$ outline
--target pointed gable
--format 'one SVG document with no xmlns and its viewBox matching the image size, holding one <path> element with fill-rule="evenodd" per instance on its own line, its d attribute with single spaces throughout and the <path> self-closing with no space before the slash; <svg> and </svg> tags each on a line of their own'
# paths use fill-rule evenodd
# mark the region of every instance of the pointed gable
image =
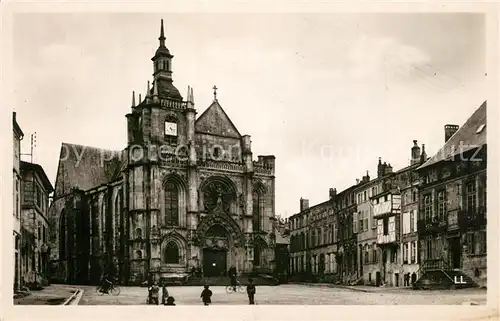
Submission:
<svg viewBox="0 0 500 321">
<path fill-rule="evenodd" d="M 55 197 L 63 195 L 70 192 L 72 188 L 78 188 L 84 191 L 111 182 L 120 178 L 125 164 L 122 152 L 102 149 L 86 146 L 72 144 L 62 143 L 60 156 L 55 186 Z"/>
<path fill-rule="evenodd" d="M 214 101 L 198 118 L 195 123 L 195 131 L 198 133 L 202 133 L 235 138 L 241 138 L 241 136 L 237 129 L 223 109 L 217 101 Z"/>
<path fill-rule="evenodd" d="M 467 151 L 486 144 L 486 131 L 487 109 L 487 102 L 485 101 L 470 117 L 461 128 L 459 128 L 437 153 L 423 164 L 419 169 L 421 169 L 448 159 Z"/>
</svg>

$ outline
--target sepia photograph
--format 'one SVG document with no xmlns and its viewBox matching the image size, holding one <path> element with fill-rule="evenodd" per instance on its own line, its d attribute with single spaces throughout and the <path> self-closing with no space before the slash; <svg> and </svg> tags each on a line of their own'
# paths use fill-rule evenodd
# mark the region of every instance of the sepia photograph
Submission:
<svg viewBox="0 0 500 321">
<path fill-rule="evenodd" d="M 12 306 L 250 306 L 254 305 L 417 306 L 486 306 L 491 274 L 487 262 L 498 255 L 497 240 L 488 248 L 488 201 L 488 185 L 498 188 L 488 175 L 487 133 L 493 107 L 488 89 L 492 72 L 488 60 L 487 15 L 483 12 L 232 12 L 160 12 L 13 12 L 10 17 L 10 47 L 5 46 L 10 102 L 6 107 L 13 136 L 12 244 L 6 251 L 4 264 L 12 265 L 11 279 L 2 283 L 13 290 Z"/>
</svg>

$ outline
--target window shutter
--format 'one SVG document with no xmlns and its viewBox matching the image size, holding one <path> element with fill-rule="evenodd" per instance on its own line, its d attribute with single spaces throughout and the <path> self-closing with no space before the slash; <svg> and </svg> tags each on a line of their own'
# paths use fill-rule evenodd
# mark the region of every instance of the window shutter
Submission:
<svg viewBox="0 0 500 321">
<path fill-rule="evenodd" d="M 478 180 L 478 189 L 477 193 L 478 197 L 478 206 L 484 206 L 485 202 L 484 195 L 484 184 L 482 179 L 478 177 L 477 182 Z"/>
<path fill-rule="evenodd" d="M 357 233 L 357 224 L 358 214 L 359 213 L 355 212 L 353 214 L 353 233 Z"/>
</svg>

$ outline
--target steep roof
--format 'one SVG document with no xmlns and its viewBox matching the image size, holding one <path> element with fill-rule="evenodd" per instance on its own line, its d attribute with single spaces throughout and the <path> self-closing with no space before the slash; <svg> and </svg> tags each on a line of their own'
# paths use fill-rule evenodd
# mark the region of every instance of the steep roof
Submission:
<svg viewBox="0 0 500 321">
<path fill-rule="evenodd" d="M 82 190 L 87 190 L 115 180 L 119 178 L 121 170 L 124 168 L 125 164 L 122 151 L 116 151 L 74 144 L 62 143 L 55 187 L 55 197 L 68 193 L 71 189 L 76 187 Z"/>
<path fill-rule="evenodd" d="M 236 127 L 232 122 L 226 113 L 220 105 L 216 99 L 197 119 L 195 123 L 195 132 L 200 133 L 212 134 L 226 137 L 241 138 L 241 136 Z"/>
<path fill-rule="evenodd" d="M 276 231 L 275 236 L 276 234 L 276 241 L 275 239 L 276 244 L 290 244 L 290 242 L 289 237 L 284 237 L 280 231 Z"/>
<path fill-rule="evenodd" d="M 24 134 L 19 125 L 17 121 L 17 116 L 16 112 L 13 112 L 13 129 L 17 136 L 21 138 L 22 136 L 23 138 Z"/>
<path fill-rule="evenodd" d="M 33 171 L 38 174 L 38 175 L 42 182 L 44 186 L 43 186 L 48 193 L 50 193 L 54 191 L 54 189 L 44 170 L 41 165 L 38 164 L 21 161 L 20 163 L 20 167 L 21 171 Z"/>
<path fill-rule="evenodd" d="M 445 160 L 469 150 L 471 150 L 486 144 L 486 132 L 487 102 L 485 101 L 470 117 L 461 128 L 459 128 L 437 153 L 421 166 L 417 169 L 421 169 Z"/>
</svg>

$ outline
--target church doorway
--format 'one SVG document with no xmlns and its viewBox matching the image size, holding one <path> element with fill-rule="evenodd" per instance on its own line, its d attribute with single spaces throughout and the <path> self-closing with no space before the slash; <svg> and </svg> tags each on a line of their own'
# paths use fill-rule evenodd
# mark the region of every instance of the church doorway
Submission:
<svg viewBox="0 0 500 321">
<path fill-rule="evenodd" d="M 203 273 L 205 277 L 225 276 L 227 265 L 227 251 L 222 249 L 215 249 L 205 248 L 203 251 Z"/>
</svg>

